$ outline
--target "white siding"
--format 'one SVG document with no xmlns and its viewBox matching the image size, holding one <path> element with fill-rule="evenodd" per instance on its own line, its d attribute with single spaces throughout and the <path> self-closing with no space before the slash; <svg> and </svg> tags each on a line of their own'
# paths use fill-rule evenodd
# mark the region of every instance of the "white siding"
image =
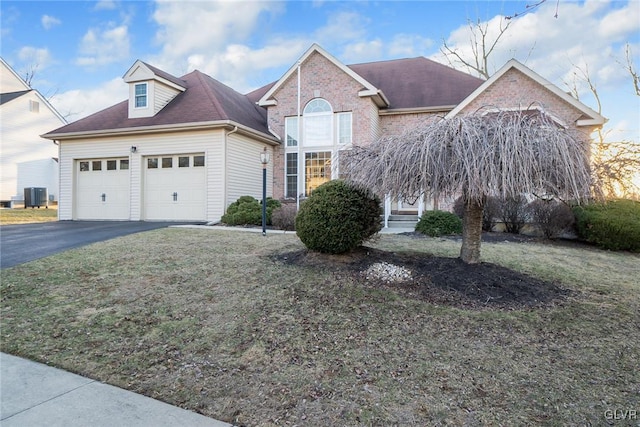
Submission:
<svg viewBox="0 0 640 427">
<path fill-rule="evenodd" d="M 57 200 L 58 186 L 58 162 L 52 158 L 17 163 L 17 184 L 18 192 L 23 191 L 24 188 L 33 187 L 46 187 L 48 192 L 49 200 Z M 23 196 L 23 193 L 18 194 Z"/>
<path fill-rule="evenodd" d="M 17 76 L 4 62 L 5 61 L 0 61 L 0 86 L 2 93 L 9 93 L 22 91 L 30 89 L 24 82 L 21 77 Z"/>
<path fill-rule="evenodd" d="M 379 111 L 377 107 L 372 103 L 370 107 L 369 116 L 370 114 L 371 125 L 369 139 L 367 145 L 372 142 L 380 138 L 382 134 L 381 125 L 381 119 L 379 115 Z"/>
<path fill-rule="evenodd" d="M 260 155 L 265 145 L 234 133 L 229 135 L 227 143 L 227 193 L 225 209 L 230 203 L 234 202 L 240 197 L 246 195 L 252 196 L 259 200 L 262 198 L 262 165 L 260 162 Z M 267 167 L 267 196 L 270 197 L 273 193 L 273 163 L 274 155 L 272 147 L 268 147 L 268 151 L 270 156 L 270 162 Z"/>
<path fill-rule="evenodd" d="M 153 98 L 154 102 L 154 114 L 157 113 L 173 99 L 177 96 L 180 92 L 170 87 L 156 81 L 153 87 L 154 87 L 154 94 Z"/>
<path fill-rule="evenodd" d="M 65 124 L 34 92 L 30 92 L 4 104 L 0 108 L 0 115 L 2 124 L 0 138 L 0 150 L 2 154 L 0 158 L 0 200 L 9 200 L 13 197 L 22 199 L 23 189 L 18 187 L 18 169 L 17 164 L 39 160 L 50 160 L 58 156 L 58 148 L 52 141 L 44 139 L 39 136 Z M 49 188 L 50 193 L 57 193 L 57 183 L 52 179 L 41 182 L 40 186 Z M 29 101 L 39 102 L 39 112 L 32 112 L 29 108 Z M 21 179 L 28 179 L 27 175 Z"/>
<path fill-rule="evenodd" d="M 206 221 L 218 221 L 224 212 L 223 141 L 224 129 L 210 131 L 194 131 L 120 137 L 96 138 L 92 140 L 62 141 L 60 149 L 60 178 L 59 215 L 61 220 L 74 219 L 73 203 L 74 199 L 74 186 L 73 165 L 75 160 L 112 157 L 130 157 L 130 193 L 131 207 L 130 220 L 141 220 L 143 216 L 142 208 L 143 200 L 142 160 L 145 156 L 199 153 L 205 153 L 206 159 L 205 171 L 208 184 L 206 198 Z M 131 146 L 137 147 L 136 153 L 131 153 Z"/>
</svg>

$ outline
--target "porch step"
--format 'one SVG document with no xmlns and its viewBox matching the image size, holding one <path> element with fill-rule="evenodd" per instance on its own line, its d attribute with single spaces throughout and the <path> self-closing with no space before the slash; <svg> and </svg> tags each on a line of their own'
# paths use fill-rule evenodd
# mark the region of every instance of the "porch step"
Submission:
<svg viewBox="0 0 640 427">
<path fill-rule="evenodd" d="M 399 215 L 395 214 L 389 216 L 388 221 L 388 228 L 407 228 L 414 229 L 419 219 L 417 215 Z"/>
</svg>

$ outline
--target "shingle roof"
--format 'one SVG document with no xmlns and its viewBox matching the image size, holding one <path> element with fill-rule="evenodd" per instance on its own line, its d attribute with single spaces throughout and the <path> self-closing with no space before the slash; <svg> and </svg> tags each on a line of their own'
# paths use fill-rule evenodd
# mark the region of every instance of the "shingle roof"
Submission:
<svg viewBox="0 0 640 427">
<path fill-rule="evenodd" d="M 420 108 L 425 108 L 457 105 L 485 81 L 423 57 L 412 58 L 350 65 L 348 67 L 374 85 L 385 94 L 390 103 L 389 109 Z"/>
<path fill-rule="evenodd" d="M 90 132 L 95 131 L 219 121 L 231 121 L 269 135 L 266 109 L 256 105 L 257 101 L 274 86 L 274 82 L 243 95 L 207 75 L 196 70 L 178 79 L 150 65 L 145 63 L 155 74 L 188 89 L 177 96 L 153 117 L 137 118 L 128 119 L 128 101 L 125 101 L 48 133 L 48 137 L 58 134 Z M 349 65 L 348 67 L 382 91 L 390 102 L 389 109 L 425 108 L 457 105 L 482 84 L 482 80 L 425 58 L 413 58 Z"/>
<path fill-rule="evenodd" d="M 245 96 L 216 80 L 196 70 L 180 78 L 181 83 L 188 89 L 178 95 L 153 117 L 137 118 L 128 118 L 128 101 L 126 100 L 106 109 L 55 130 L 45 135 L 50 137 L 56 134 L 77 133 L 106 130 L 115 130 L 129 128 L 220 121 L 232 121 L 263 133 L 269 134 L 266 117 L 266 110 L 256 105 Z"/>
</svg>

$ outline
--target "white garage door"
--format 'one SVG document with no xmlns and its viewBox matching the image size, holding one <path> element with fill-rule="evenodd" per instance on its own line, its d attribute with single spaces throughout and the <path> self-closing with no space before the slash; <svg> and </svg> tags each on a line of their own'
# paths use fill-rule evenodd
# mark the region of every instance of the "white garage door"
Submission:
<svg viewBox="0 0 640 427">
<path fill-rule="evenodd" d="M 148 220 L 169 220 L 204 221 L 206 217 L 205 206 L 206 187 L 205 182 L 205 156 L 201 154 L 183 154 L 167 156 L 150 156 L 145 158 L 144 165 L 145 172 L 144 181 L 144 217 Z"/>
<path fill-rule="evenodd" d="M 77 189 L 76 196 L 76 207 L 75 218 L 82 220 L 128 220 L 130 216 L 129 177 L 129 158 L 113 158 L 111 159 L 98 159 L 80 160 L 76 162 Z"/>
</svg>

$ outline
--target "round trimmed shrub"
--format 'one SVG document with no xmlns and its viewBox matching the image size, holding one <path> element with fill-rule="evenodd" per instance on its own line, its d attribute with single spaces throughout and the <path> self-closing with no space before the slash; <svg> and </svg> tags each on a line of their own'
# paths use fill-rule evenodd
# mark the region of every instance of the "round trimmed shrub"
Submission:
<svg viewBox="0 0 640 427">
<path fill-rule="evenodd" d="M 381 216 L 383 212 L 379 198 L 367 190 L 341 180 L 334 180 L 323 184 L 314 190 L 310 197 L 301 204 L 295 223 L 296 231 L 298 236 L 308 249 L 324 253 L 338 254 L 349 252 L 377 233 L 381 228 Z"/>
<path fill-rule="evenodd" d="M 458 234 L 462 234 L 462 221 L 458 216 L 453 213 L 435 210 L 433 211 L 426 211 L 420 218 L 416 226 L 415 231 L 429 236 L 434 237 L 445 235 Z"/>
<path fill-rule="evenodd" d="M 613 250 L 626 250 L 634 252 L 640 252 L 640 202 L 629 200 L 614 200 L 599 204 L 593 204 L 575 207 L 574 212 L 576 219 L 576 227 L 579 237 L 604 249 Z"/>
<path fill-rule="evenodd" d="M 241 196 L 239 199 L 229 205 L 226 212 L 221 219 L 222 222 L 229 225 L 262 225 L 262 203 L 253 197 L 251 196 Z M 267 198 L 266 211 L 266 216 L 267 224 L 271 224 L 271 218 L 273 210 L 281 206 L 280 202 L 271 198 Z"/>
</svg>

